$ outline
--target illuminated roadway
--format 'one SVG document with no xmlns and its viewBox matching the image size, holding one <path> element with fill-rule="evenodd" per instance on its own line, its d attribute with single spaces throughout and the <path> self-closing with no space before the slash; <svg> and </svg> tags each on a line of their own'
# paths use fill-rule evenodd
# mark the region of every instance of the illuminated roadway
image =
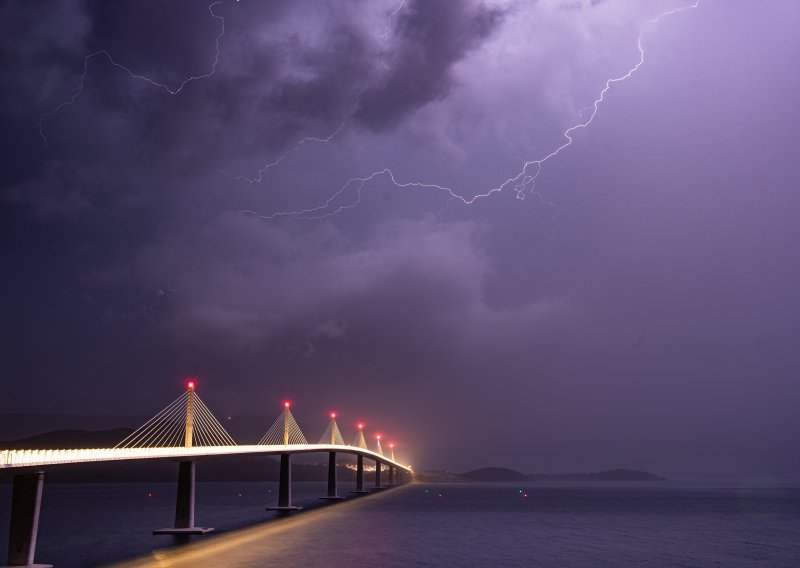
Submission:
<svg viewBox="0 0 800 568">
<path fill-rule="evenodd" d="M 16 469 L 66 464 L 132 460 L 181 460 L 223 455 L 278 455 L 283 454 L 332 452 L 359 455 L 403 470 L 410 473 L 411 468 L 374 451 L 350 445 L 312 444 L 291 444 L 287 445 L 249 445 L 177 447 L 123 448 L 75 449 L 53 450 L 0 450 L 0 469 Z"/>
</svg>

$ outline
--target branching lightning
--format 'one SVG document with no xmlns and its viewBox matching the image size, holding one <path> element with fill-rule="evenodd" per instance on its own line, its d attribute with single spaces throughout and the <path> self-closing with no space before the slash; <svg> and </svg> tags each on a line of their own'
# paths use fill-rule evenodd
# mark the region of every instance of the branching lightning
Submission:
<svg viewBox="0 0 800 568">
<path fill-rule="evenodd" d="M 557 205 L 546 200 L 535 188 L 536 182 L 543 169 L 544 164 L 553 159 L 574 143 L 574 133 L 590 126 L 596 117 L 612 86 L 627 80 L 637 72 L 645 62 L 644 37 L 649 28 L 665 18 L 684 11 L 698 8 L 701 0 L 696 0 L 691 4 L 663 12 L 643 24 L 637 37 L 638 60 L 627 72 L 620 76 L 609 78 L 591 105 L 584 110 L 592 110 L 586 119 L 564 130 L 562 134 L 563 142 L 542 157 L 524 161 L 521 170 L 515 175 L 481 193 L 466 197 L 451 187 L 431 182 L 419 181 L 399 181 L 390 168 L 375 171 L 363 177 L 353 177 L 348 180 L 322 204 L 312 208 L 280 211 L 265 215 L 248 210 L 242 212 L 269 220 L 281 217 L 305 219 L 320 219 L 339 214 L 343 211 L 357 207 L 360 203 L 363 189 L 371 181 L 384 175 L 397 189 L 429 189 L 446 193 L 450 199 L 459 201 L 464 205 L 471 205 L 477 201 L 509 189 L 521 200 L 528 195 L 536 195 L 542 203 L 557 210 Z M 338 200 L 349 188 L 354 188 L 355 197 L 351 202 L 336 204 Z M 402 8 L 402 2 L 393 15 Z"/>
<path fill-rule="evenodd" d="M 382 35 L 383 41 L 387 40 L 391 32 L 392 28 L 392 21 L 395 16 L 405 7 L 406 0 L 401 0 L 394 10 L 390 13 L 388 18 L 387 25 Z"/>
<path fill-rule="evenodd" d="M 561 143 L 543 156 L 522 162 L 521 170 L 501 183 L 482 192 L 468 197 L 449 186 L 427 181 L 400 181 L 389 167 L 374 171 L 362 177 L 352 177 L 317 207 L 276 212 L 264 215 L 250 210 L 242 212 L 268 220 L 284 217 L 307 219 L 319 219 L 329 217 L 357 207 L 361 203 L 362 192 L 369 183 L 379 177 L 385 177 L 398 189 L 423 189 L 444 192 L 453 201 L 468 205 L 510 189 L 520 201 L 529 195 L 536 196 L 542 203 L 558 212 L 557 205 L 547 200 L 536 188 L 536 183 L 546 163 L 554 158 L 573 144 L 575 132 L 590 127 L 612 86 L 627 80 L 641 68 L 645 61 L 644 38 L 648 29 L 664 18 L 684 11 L 698 8 L 702 0 L 696 0 L 692 3 L 660 13 L 643 24 L 637 37 L 638 61 L 622 75 L 608 79 L 591 105 L 584 108 L 579 114 L 580 121 L 563 131 Z M 104 49 L 86 55 L 78 86 L 71 96 L 39 117 L 39 133 L 46 147 L 48 142 L 44 130 L 44 122 L 67 106 L 73 104 L 82 94 L 91 59 L 103 57 L 114 66 L 125 72 L 132 79 L 140 80 L 154 87 L 162 89 L 169 95 L 177 95 L 191 82 L 211 77 L 215 74 L 220 60 L 220 43 L 225 34 L 225 19 L 213 10 L 224 0 L 217 0 L 208 5 L 208 10 L 212 18 L 220 21 L 220 31 L 215 40 L 216 51 L 210 72 L 186 77 L 175 88 L 135 72 L 116 60 Z M 231 179 L 249 185 L 261 182 L 268 171 L 282 163 L 289 155 L 298 151 L 308 143 L 328 143 L 340 134 L 348 117 L 344 117 L 338 127 L 328 137 L 303 137 L 293 147 L 259 169 L 255 176 L 232 175 L 217 167 L 217 172 Z M 407 0 L 401 0 L 389 14 L 387 25 L 381 36 L 385 42 L 391 33 L 392 21 L 405 6 Z M 350 190 L 354 195 L 353 199 L 345 201 L 343 197 Z"/>
<path fill-rule="evenodd" d="M 221 4 L 223 0 L 218 0 L 211 3 L 207 8 L 213 19 L 219 20 L 221 28 L 215 40 L 216 50 L 213 63 L 209 72 L 201 75 L 193 75 L 186 78 L 176 87 L 172 88 L 167 84 L 158 82 L 147 76 L 137 73 L 115 60 L 107 50 L 103 49 L 84 56 L 83 72 L 80 77 L 78 86 L 70 97 L 59 104 L 49 111 L 41 115 L 39 121 L 39 134 L 47 148 L 48 142 L 44 129 L 44 121 L 59 112 L 65 107 L 74 103 L 80 96 L 84 87 L 89 68 L 89 63 L 93 58 L 103 57 L 115 67 L 127 73 L 130 78 L 143 81 L 155 87 L 162 89 L 170 95 L 178 95 L 186 85 L 194 81 L 211 77 L 216 71 L 220 58 L 220 43 L 225 33 L 225 18 L 214 12 L 214 7 Z"/>
<path fill-rule="evenodd" d="M 304 137 L 298 140 L 293 147 L 283 153 L 274 160 L 261 167 L 253 177 L 242 175 L 234 175 L 214 165 L 215 171 L 233 181 L 239 181 L 246 185 L 250 185 L 262 182 L 266 173 L 271 169 L 278 166 L 291 154 L 298 152 L 304 144 L 311 143 L 319 143 L 326 144 L 338 136 L 342 130 L 346 122 L 348 117 L 344 116 L 341 123 L 331 134 L 326 137 Z M 381 36 L 383 43 L 387 41 L 392 29 L 392 21 L 400 12 L 406 4 L 406 0 L 400 0 L 396 7 L 389 13 L 386 26 Z M 388 69 L 392 69 L 383 59 L 382 51 L 379 55 L 379 60 L 382 65 Z M 248 210 L 245 213 L 257 215 L 255 212 Z"/>
<path fill-rule="evenodd" d="M 250 177 L 243 175 L 232 175 L 218 167 L 214 166 L 217 172 L 225 176 L 234 181 L 240 181 L 247 185 L 251 185 L 255 183 L 260 183 L 263 179 L 264 174 L 270 169 L 279 165 L 291 154 L 299 151 L 304 144 L 309 143 L 327 143 L 334 139 L 342 130 L 348 117 L 344 117 L 339 125 L 331 134 L 324 138 L 318 137 L 303 137 L 290 149 L 286 151 L 273 161 L 264 165 L 258 171 L 256 177 Z"/>
</svg>

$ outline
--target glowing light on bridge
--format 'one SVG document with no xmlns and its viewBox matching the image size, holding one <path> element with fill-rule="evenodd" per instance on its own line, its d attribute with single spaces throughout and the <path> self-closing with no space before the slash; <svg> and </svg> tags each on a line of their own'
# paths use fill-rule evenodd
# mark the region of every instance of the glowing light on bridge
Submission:
<svg viewBox="0 0 800 568">
<path fill-rule="evenodd" d="M 366 449 L 367 445 L 364 434 L 364 430 L 365 424 L 360 421 L 357 425 L 357 432 L 354 440 L 351 445 L 364 449 Z"/>
<path fill-rule="evenodd" d="M 319 441 L 319 444 L 341 445 L 345 445 L 344 439 L 337 425 L 336 420 L 337 412 L 329 412 L 330 421 L 327 427 Z"/>
<path fill-rule="evenodd" d="M 284 401 L 282 411 L 273 424 L 259 442 L 259 445 L 304 445 L 309 443 L 296 421 L 290 409 L 290 401 Z"/>
<path fill-rule="evenodd" d="M 275 422 L 257 445 L 241 445 L 233 440 L 195 391 L 197 384 L 193 377 L 185 381 L 186 390 L 175 400 L 113 448 L 41 450 L 0 450 L 0 469 L 26 468 L 69 463 L 84 463 L 106 461 L 150 459 L 165 459 L 178 460 L 217 455 L 250 454 L 276 454 L 285 452 L 287 445 L 300 452 L 325 451 L 352 448 L 359 454 L 385 457 L 379 446 L 383 434 L 377 434 L 377 451 L 368 448 L 365 439 L 363 421 L 357 424 L 356 437 L 350 445 L 345 442 L 336 422 L 336 412 L 329 412 L 330 419 L 328 427 L 318 444 L 309 444 L 291 413 L 289 401 L 284 401 L 282 411 Z M 186 430 L 191 423 L 192 444 L 186 444 Z M 393 457 L 386 461 L 410 471 L 410 466 L 396 463 Z"/>
<path fill-rule="evenodd" d="M 201 399 L 195 390 L 196 384 L 195 380 L 190 378 L 186 384 L 186 391 L 122 441 L 115 448 L 120 449 L 143 448 L 158 448 L 204 446 L 233 446 L 237 444 Z"/>
</svg>

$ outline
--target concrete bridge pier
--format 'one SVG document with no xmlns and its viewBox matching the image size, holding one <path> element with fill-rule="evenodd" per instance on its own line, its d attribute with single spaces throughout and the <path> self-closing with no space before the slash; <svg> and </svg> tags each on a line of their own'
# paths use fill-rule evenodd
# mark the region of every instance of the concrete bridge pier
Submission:
<svg viewBox="0 0 800 568">
<path fill-rule="evenodd" d="M 16 567 L 20 566 L 44 568 L 52 565 L 34 564 L 34 559 L 38 528 L 44 475 L 43 471 L 27 472 L 15 474 L 13 478 L 11 513 L 7 562 L 9 567 Z"/>
<path fill-rule="evenodd" d="M 174 527 L 154 530 L 152 534 L 157 535 L 167 534 L 178 535 L 207 534 L 215 529 L 208 527 L 198 527 L 194 525 L 195 515 L 195 460 L 179 461 L 178 483 Z"/>
<path fill-rule="evenodd" d="M 345 497 L 337 495 L 337 480 L 336 457 L 336 452 L 329 452 L 328 476 L 327 495 L 319 499 L 332 500 L 341 500 Z"/>
<path fill-rule="evenodd" d="M 382 464 L 379 460 L 375 460 L 376 467 L 375 472 L 375 479 L 373 491 L 377 491 L 385 488 L 381 482 L 381 474 Z"/>
<path fill-rule="evenodd" d="M 389 486 L 393 486 L 397 484 L 396 479 L 396 469 L 395 467 L 390 465 L 388 469 L 388 473 L 389 477 L 388 484 Z"/>
<path fill-rule="evenodd" d="M 365 494 L 370 492 L 364 489 L 364 459 L 362 455 L 357 455 L 356 476 L 356 489 L 351 493 L 360 494 Z"/>
<path fill-rule="evenodd" d="M 303 507 L 292 506 L 291 501 L 291 454 L 284 453 L 280 455 L 280 472 L 279 485 L 278 506 L 267 507 L 267 510 L 272 510 L 286 512 L 299 510 Z"/>
</svg>

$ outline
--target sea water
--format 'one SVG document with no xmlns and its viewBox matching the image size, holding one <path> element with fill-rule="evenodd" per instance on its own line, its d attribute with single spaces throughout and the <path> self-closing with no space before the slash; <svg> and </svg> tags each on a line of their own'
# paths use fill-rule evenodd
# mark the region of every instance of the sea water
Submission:
<svg viewBox="0 0 800 568">
<path fill-rule="evenodd" d="M 294 483 L 294 504 L 306 506 L 306 510 L 284 517 L 264 509 L 277 503 L 277 483 L 197 483 L 196 525 L 216 527 L 215 534 L 182 539 L 151 535 L 151 530 L 171 526 L 174 514 L 175 484 L 45 484 L 36 561 L 52 563 L 58 568 L 89 567 L 118 563 L 134 566 L 278 566 L 285 568 L 376 566 L 380 567 L 447 566 L 594 567 L 800 567 L 800 486 L 777 485 L 645 483 L 593 484 L 534 482 L 527 484 L 413 484 L 330 505 L 317 498 L 325 493 L 325 483 Z M 10 485 L 0 486 L 0 527 L 4 554 L 10 505 Z"/>
</svg>

